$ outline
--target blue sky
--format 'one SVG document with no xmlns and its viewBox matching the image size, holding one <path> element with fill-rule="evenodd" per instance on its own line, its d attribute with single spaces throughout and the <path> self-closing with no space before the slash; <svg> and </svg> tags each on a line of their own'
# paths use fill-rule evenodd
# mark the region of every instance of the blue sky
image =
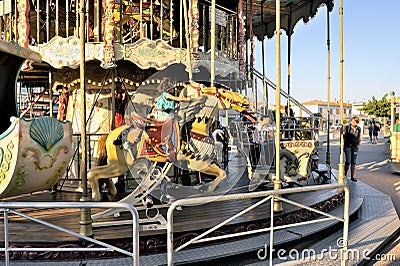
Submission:
<svg viewBox="0 0 400 266">
<path fill-rule="evenodd" d="M 344 102 L 368 101 L 373 96 L 380 99 L 388 92 L 395 91 L 396 95 L 400 95 L 400 0 L 373 1 L 369 0 L 343 0 L 344 13 L 343 17 L 344 31 Z M 291 61 L 291 95 L 301 102 L 316 99 L 327 101 L 327 17 L 326 7 L 322 6 L 315 17 L 306 24 L 301 20 L 296 26 L 292 38 Z M 331 100 L 340 98 L 340 81 L 339 77 L 340 69 L 340 51 L 339 0 L 330 14 L 331 64 Z M 275 55 L 276 39 L 265 39 L 265 50 L 266 74 L 271 80 L 276 81 L 275 67 Z M 287 37 L 285 31 L 281 36 L 282 89 L 287 91 Z M 257 41 L 256 50 L 256 68 L 262 71 L 261 52 L 261 43 Z M 275 95 L 269 97 L 271 103 L 275 101 Z M 286 100 L 282 99 L 281 104 L 285 104 Z"/>
</svg>

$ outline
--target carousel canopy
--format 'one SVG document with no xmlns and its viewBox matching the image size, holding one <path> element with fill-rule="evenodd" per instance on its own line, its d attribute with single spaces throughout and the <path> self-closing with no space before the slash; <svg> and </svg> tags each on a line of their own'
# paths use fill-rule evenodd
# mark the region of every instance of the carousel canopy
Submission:
<svg viewBox="0 0 400 266">
<path fill-rule="evenodd" d="M 281 10 L 281 28 L 285 30 L 287 35 L 293 34 L 294 25 L 301 20 L 306 23 L 309 19 L 314 17 L 318 11 L 319 7 L 328 5 L 329 11 L 331 12 L 333 8 L 333 0 L 280 0 Z M 255 36 L 260 40 L 265 36 L 272 38 L 275 32 L 276 6 L 276 0 L 252 0 L 253 24 L 253 31 Z M 248 4 L 247 9 L 248 18 L 250 18 L 250 7 Z M 246 27 L 250 27 L 248 23 Z"/>
</svg>

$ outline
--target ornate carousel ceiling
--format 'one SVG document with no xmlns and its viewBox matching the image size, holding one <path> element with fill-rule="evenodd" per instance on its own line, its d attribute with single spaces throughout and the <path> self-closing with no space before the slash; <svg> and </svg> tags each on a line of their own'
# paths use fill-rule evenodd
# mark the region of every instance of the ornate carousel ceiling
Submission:
<svg viewBox="0 0 400 266">
<path fill-rule="evenodd" d="M 320 7 L 329 5 L 329 11 L 331 12 L 333 8 L 333 0 L 280 0 L 281 10 L 281 28 L 289 35 L 293 34 L 293 30 L 296 24 L 301 20 L 306 23 L 317 14 L 318 10 Z M 271 39 L 274 36 L 275 30 L 276 9 L 275 0 L 266 0 L 262 1 L 256 0 L 252 0 L 253 24 L 253 31 L 255 36 L 260 40 L 262 40 L 264 35 Z M 247 13 L 250 18 L 250 0 L 248 0 Z M 244 9 L 246 8 L 244 2 Z M 248 23 L 247 27 L 249 27 Z"/>
</svg>

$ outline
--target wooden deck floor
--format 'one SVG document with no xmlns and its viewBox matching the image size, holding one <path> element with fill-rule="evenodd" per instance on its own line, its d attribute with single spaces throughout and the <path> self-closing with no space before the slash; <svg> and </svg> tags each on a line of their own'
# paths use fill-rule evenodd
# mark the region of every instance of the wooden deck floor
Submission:
<svg viewBox="0 0 400 266">
<path fill-rule="evenodd" d="M 211 227 L 232 216 L 255 203 L 257 200 L 241 200 L 221 202 L 217 202 L 191 207 L 185 207 L 180 211 L 175 211 L 174 220 L 174 233 L 181 233 L 205 229 Z M 46 242 L 75 241 L 77 238 L 44 226 L 15 215 L 9 214 L 9 238 L 10 242 L 22 242 L 26 243 L 35 242 Z M 16 210 L 35 218 L 43 220 L 66 228 L 74 231 L 79 232 L 80 209 L 24 209 Z M 47 191 L 16 197 L 8 200 L 12 201 L 27 202 L 79 201 L 81 196 L 80 193 L 66 192 L 58 192 L 54 193 Z M 336 195 L 337 190 L 330 190 L 328 191 L 322 191 L 288 195 L 287 198 L 301 203 L 310 206 L 328 199 Z M 95 238 L 104 240 L 109 239 L 128 238 L 131 234 L 131 226 L 125 225 L 120 226 L 94 228 L 94 232 Z M 268 220 L 270 212 L 270 203 L 265 203 L 244 215 L 232 221 L 231 224 L 235 224 L 250 223 L 259 220 Z M 115 221 L 129 219 L 129 213 L 123 213 L 119 218 L 111 217 L 103 219 L 105 221 Z M 292 205 L 284 204 L 284 211 L 281 215 L 289 213 L 299 209 Z M 141 236 L 147 236 L 165 233 L 162 229 L 161 231 L 146 231 L 140 232 Z M 166 217 L 167 208 L 158 209 L 162 215 Z M 145 218 L 145 211 L 139 211 L 140 218 Z M 0 239 L 4 239 L 4 230 L 0 230 Z M 98 212 L 94 208 L 91 213 Z M 4 223 L 0 223 L 2 228 Z"/>
<path fill-rule="evenodd" d="M 191 232 L 204 230 L 215 225 L 245 209 L 261 199 L 214 202 L 192 207 L 184 207 L 179 211 L 174 211 L 174 233 L 183 235 Z M 9 243 L 58 243 L 78 240 L 76 237 L 44 226 L 16 215 L 9 214 Z M 33 217 L 68 229 L 78 233 L 80 229 L 80 209 L 32 209 L 24 208 L 17 211 Z M 44 191 L 6 199 L 2 201 L 28 202 L 79 202 L 82 194 L 75 192 L 57 192 Z M 270 211 L 270 202 L 263 204 L 234 220 L 229 223 L 231 227 L 237 226 L 233 230 L 241 230 L 240 226 L 253 226 L 258 221 L 269 221 Z M 232 160 L 229 165 L 228 171 L 231 176 L 241 176 L 229 193 L 248 193 L 249 180 L 243 172 L 245 165 L 242 158 L 236 158 L 232 155 Z M 326 190 L 297 194 L 292 194 L 285 196 L 289 199 L 310 206 L 323 202 L 337 195 L 337 190 Z M 121 225 L 107 227 L 93 227 L 94 237 L 100 240 L 130 238 L 132 225 Z M 153 230 L 151 231 L 141 231 L 139 236 L 147 238 L 158 235 L 165 235 L 166 230 Z M 102 219 L 101 221 L 117 221 L 131 219 L 130 213 L 121 213 L 120 217 L 113 216 Z M 283 216 L 294 212 L 300 208 L 283 203 L 284 211 L 279 215 Z M 168 205 L 159 209 L 161 215 L 166 218 Z M 139 218 L 146 218 L 145 210 L 139 210 Z M 0 242 L 4 241 L 4 230 L 0 228 Z M 0 226 L 3 227 L 3 212 L 0 212 L 1 218 Z M 103 210 L 97 209 L 92 209 L 92 214 Z M 332 182 L 336 181 L 332 178 Z"/>
</svg>

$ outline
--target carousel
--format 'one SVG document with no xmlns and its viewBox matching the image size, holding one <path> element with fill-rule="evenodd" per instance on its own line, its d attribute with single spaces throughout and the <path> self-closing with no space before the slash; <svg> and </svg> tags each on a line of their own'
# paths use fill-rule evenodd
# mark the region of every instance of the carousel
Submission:
<svg viewBox="0 0 400 266">
<path fill-rule="evenodd" d="M 104 259 L 121 257 L 137 249 L 140 260 L 165 253 L 169 247 L 170 207 L 182 200 L 194 200 L 173 216 L 174 246 L 193 240 L 215 226 L 213 245 L 224 242 L 224 235 L 241 232 L 233 241 L 246 239 L 252 230 L 261 232 L 272 225 L 283 226 L 297 222 L 309 222 L 342 206 L 345 194 L 335 189 L 338 173 L 331 168 L 330 161 L 319 163 L 317 135 L 323 123 L 321 115 L 312 113 L 290 96 L 290 84 L 286 93 L 280 87 L 280 78 L 275 84 L 254 68 L 254 38 L 273 37 L 276 26 L 283 28 L 290 37 L 297 22 L 315 16 L 320 6 L 332 10 L 334 1 L 289 1 L 281 4 L 280 16 L 276 14 L 275 3 L 270 1 L 182 1 L 174 0 L 120 1 L 20 1 L 10 1 L 12 9 L 3 12 L 0 26 L 4 33 L 0 44 L 2 76 L 0 100 L 2 109 L 0 161 L 1 166 L 0 195 L 4 203 L 25 202 L 24 215 L 20 216 L 15 212 L 7 216 L 12 227 L 0 233 L 5 253 L 0 255 L 5 261 L 71 260 Z M 40 99 L 31 100 L 30 110 L 19 110 L 13 105 L 34 88 L 41 88 L 40 97 L 48 96 L 50 108 L 36 114 L 34 106 Z M 237 197 L 233 202 L 220 201 L 223 197 L 282 190 L 299 189 L 305 193 L 285 193 L 285 199 L 262 203 L 246 196 Z M 137 226 L 139 235 L 137 245 L 131 243 L 135 222 L 122 207 L 124 203 L 134 206 L 138 214 Z M 73 205 L 71 209 L 39 208 L 41 202 L 88 203 L 88 207 Z M 290 105 L 297 105 L 309 116 L 299 118 L 291 115 Z M 53 226 L 44 234 L 40 233 L 42 224 L 34 224 L 40 219 Z M 273 91 L 276 98 L 275 110 L 269 109 L 269 91 Z M 263 106 L 258 106 L 257 86 L 263 87 Z M 312 191 L 312 186 L 329 186 L 327 191 Z M 280 96 L 287 98 L 286 110 L 281 110 Z M 244 209 L 248 210 L 242 217 L 229 218 Z M 292 200 L 300 202 L 306 209 L 290 204 Z M 108 249 L 104 251 L 97 248 L 100 240 Z M 276 17 L 281 17 L 283 24 L 275 25 Z M 25 234 L 18 233 L 24 227 L 30 227 Z M 89 208 L 98 202 L 102 208 Z M 219 227 L 220 219 L 228 219 Z M 206 245 L 199 243 L 193 249 Z"/>
</svg>

